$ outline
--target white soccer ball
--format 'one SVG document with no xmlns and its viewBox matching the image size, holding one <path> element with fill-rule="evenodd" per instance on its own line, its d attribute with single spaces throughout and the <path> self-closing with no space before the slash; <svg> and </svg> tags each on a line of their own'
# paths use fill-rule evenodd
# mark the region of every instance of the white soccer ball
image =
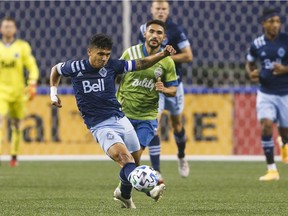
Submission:
<svg viewBox="0 0 288 216">
<path fill-rule="evenodd" d="M 130 174 L 129 178 L 132 185 L 136 190 L 143 192 L 148 192 L 152 190 L 157 184 L 158 182 L 158 178 L 155 170 L 152 168 L 146 165 L 142 165 L 137 167 L 130 173 Z"/>
</svg>

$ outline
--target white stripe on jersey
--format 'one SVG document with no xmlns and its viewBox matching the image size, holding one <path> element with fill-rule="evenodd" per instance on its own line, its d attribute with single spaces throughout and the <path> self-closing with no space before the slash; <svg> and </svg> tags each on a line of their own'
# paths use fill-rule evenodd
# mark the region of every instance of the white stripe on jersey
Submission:
<svg viewBox="0 0 288 216">
<path fill-rule="evenodd" d="M 258 49 L 263 46 L 267 44 L 266 43 L 264 39 L 264 35 L 263 35 L 259 37 L 254 40 L 254 44 L 256 47 Z"/>
<path fill-rule="evenodd" d="M 132 55 L 131 48 L 129 48 L 128 51 L 129 59 L 132 60 L 134 59 Z"/>
<path fill-rule="evenodd" d="M 133 45 L 132 50 L 134 58 L 132 59 L 138 59 L 138 57 L 136 51 L 136 47 L 134 46 Z"/>
<path fill-rule="evenodd" d="M 81 69 L 84 70 L 85 70 L 84 61 L 85 60 L 81 60 L 80 64 L 81 62 Z"/>
<path fill-rule="evenodd" d="M 140 45 L 137 45 L 136 47 L 138 55 L 138 58 L 143 58 L 140 47 Z M 144 46 L 144 45 L 143 44 L 143 46 Z"/>
<path fill-rule="evenodd" d="M 64 62 L 60 62 L 62 63 L 58 63 L 56 66 L 57 72 L 61 75 L 62 75 L 61 68 L 63 64 L 64 66 Z"/>
<path fill-rule="evenodd" d="M 76 61 L 76 65 L 77 71 L 78 71 L 82 70 L 80 68 L 80 62 L 78 61 Z"/>
<path fill-rule="evenodd" d="M 75 67 L 75 65 L 74 65 L 76 61 L 73 61 L 71 64 L 72 71 L 73 73 L 76 72 Z"/>
<path fill-rule="evenodd" d="M 183 41 L 177 44 L 177 45 L 180 50 L 185 48 L 189 46 L 190 46 L 190 44 L 188 40 L 184 40 L 186 41 Z"/>
</svg>

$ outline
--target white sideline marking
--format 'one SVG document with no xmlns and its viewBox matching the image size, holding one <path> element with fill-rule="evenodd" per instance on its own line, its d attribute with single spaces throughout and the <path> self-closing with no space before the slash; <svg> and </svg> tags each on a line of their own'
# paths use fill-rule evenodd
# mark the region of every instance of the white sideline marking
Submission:
<svg viewBox="0 0 288 216">
<path fill-rule="evenodd" d="M 18 157 L 19 161 L 94 161 L 111 160 L 108 156 L 104 155 L 21 155 Z M 186 155 L 186 159 L 190 161 L 244 161 L 265 161 L 265 157 L 261 155 L 233 155 L 229 156 L 223 155 Z M 168 161 L 175 161 L 179 159 L 174 155 L 161 155 L 161 160 Z M 10 155 L 1 155 L 0 157 L 0 161 L 8 161 L 12 158 L 11 157 Z M 149 160 L 149 156 L 147 155 L 143 155 L 141 159 L 144 160 Z M 281 160 L 280 156 L 275 156 L 275 161 L 279 161 Z"/>
</svg>

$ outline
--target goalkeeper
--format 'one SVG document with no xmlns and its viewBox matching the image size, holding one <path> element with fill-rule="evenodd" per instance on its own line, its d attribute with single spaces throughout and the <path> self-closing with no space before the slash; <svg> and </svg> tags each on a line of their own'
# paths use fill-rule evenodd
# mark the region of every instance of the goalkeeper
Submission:
<svg viewBox="0 0 288 216">
<path fill-rule="evenodd" d="M 31 47 L 26 41 L 18 39 L 15 37 L 17 30 L 16 21 L 11 17 L 5 17 L 1 20 L 0 29 L 2 36 L 0 43 L 0 153 L 2 154 L 3 127 L 4 117 L 8 115 L 11 120 L 12 134 L 11 153 L 12 157 L 10 163 L 11 166 L 17 166 L 17 157 L 20 143 L 22 138 L 21 121 L 25 114 L 25 107 L 27 99 L 31 100 L 36 93 L 36 85 L 39 74 L 38 68 L 35 59 L 31 53 Z M 28 87 L 26 87 L 24 72 L 25 67 L 29 73 L 28 82 Z"/>
</svg>

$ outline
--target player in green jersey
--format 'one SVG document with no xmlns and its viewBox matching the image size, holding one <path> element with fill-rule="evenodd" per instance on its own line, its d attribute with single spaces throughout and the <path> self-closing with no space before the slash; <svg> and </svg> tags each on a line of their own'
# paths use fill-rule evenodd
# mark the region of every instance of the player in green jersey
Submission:
<svg viewBox="0 0 288 216">
<path fill-rule="evenodd" d="M 167 57 L 149 68 L 142 71 L 138 71 L 137 73 L 126 73 L 122 78 L 117 94 L 117 99 L 121 104 L 124 112 L 131 122 L 135 129 L 141 146 L 143 151 L 147 147 L 156 133 L 158 124 L 157 116 L 158 112 L 159 91 L 169 97 L 174 97 L 176 94 L 178 84 L 174 61 L 173 61 L 171 57 Z M 121 59 L 129 60 L 142 58 L 146 56 L 154 54 L 161 51 L 161 45 L 165 37 L 165 23 L 159 20 L 152 20 L 146 23 L 145 44 L 138 44 L 127 49 L 122 55 Z M 161 181 L 161 176 L 159 172 L 160 185 L 166 186 Z"/>
</svg>

